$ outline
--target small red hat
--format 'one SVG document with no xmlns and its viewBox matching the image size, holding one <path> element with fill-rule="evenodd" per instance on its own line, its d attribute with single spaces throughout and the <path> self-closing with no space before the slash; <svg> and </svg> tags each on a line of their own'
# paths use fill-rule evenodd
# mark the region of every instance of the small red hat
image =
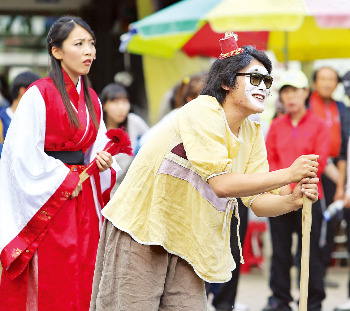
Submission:
<svg viewBox="0 0 350 311">
<path fill-rule="evenodd" d="M 226 32 L 224 38 L 220 39 L 221 51 L 219 58 L 222 59 L 242 53 L 244 51 L 241 47 L 240 49 L 237 44 L 238 36 L 232 32 Z"/>
</svg>

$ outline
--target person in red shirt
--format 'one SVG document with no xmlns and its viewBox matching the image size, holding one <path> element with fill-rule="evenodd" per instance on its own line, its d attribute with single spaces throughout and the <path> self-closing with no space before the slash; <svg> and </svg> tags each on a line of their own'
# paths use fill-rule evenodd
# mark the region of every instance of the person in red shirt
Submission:
<svg viewBox="0 0 350 311">
<path fill-rule="evenodd" d="M 318 116 L 325 120 L 331 134 L 330 155 L 331 158 L 338 158 L 341 144 L 341 129 L 340 114 L 346 108 L 342 102 L 336 101 L 331 97 L 339 82 L 339 78 L 337 72 L 333 69 L 329 67 L 323 67 L 314 72 L 313 79 L 313 86 L 314 90 L 310 96 L 310 109 Z"/>
<path fill-rule="evenodd" d="M 349 166 L 350 160 L 350 107 L 346 107 L 341 116 L 341 125 L 342 123 L 341 132 L 341 146 L 337 166 L 339 170 L 339 177 L 337 181 L 337 187 L 335 196 L 333 200 L 343 200 L 344 206 L 345 208 L 339 213 L 343 220 L 345 220 L 346 224 L 347 248 L 350 256 L 350 164 Z M 343 303 L 333 310 L 336 311 L 350 311 L 350 275 L 347 288 L 348 292 L 348 299 Z M 350 70 L 342 78 L 342 82 L 344 87 L 345 95 L 350 98 Z"/>
<path fill-rule="evenodd" d="M 310 96 L 309 104 L 312 111 L 326 122 L 326 126 L 330 134 L 331 139 L 330 146 L 330 156 L 325 170 L 320 179 L 324 192 L 324 199 L 321 204 L 323 210 L 333 202 L 336 196 L 336 185 L 339 173 L 337 166 L 341 143 L 341 125 L 340 117 L 345 109 L 344 102 L 336 101 L 331 97 L 337 87 L 340 79 L 336 71 L 332 67 L 325 66 L 317 69 L 313 74 L 313 91 Z M 332 254 L 334 247 L 334 239 L 339 223 L 338 217 L 334 217 L 327 222 L 325 238 L 322 255 L 324 264 L 327 270 L 330 263 Z M 337 283 L 326 279 L 325 280 L 326 286 L 333 287 L 337 286 Z"/>
<path fill-rule="evenodd" d="M 329 152 L 330 136 L 325 121 L 307 109 L 306 104 L 309 93 L 308 81 L 305 75 L 300 70 L 289 70 L 282 75 L 279 93 L 281 101 L 287 113 L 273 120 L 266 139 L 267 154 L 270 171 L 278 170 L 289 166 L 300 155 L 311 153 L 319 155 L 319 164 L 318 177 L 322 173 L 327 163 Z M 268 300 L 268 305 L 262 310 L 267 311 L 279 310 L 277 311 L 292 310 L 290 304 L 293 300 L 290 291 L 291 287 L 290 270 L 294 263 L 291 251 L 293 232 L 298 234 L 298 246 L 297 255 L 301 253 L 302 225 L 302 211 L 300 210 L 269 219 L 272 242 L 272 254 L 270 276 L 270 286 L 272 293 Z M 308 311 L 321 311 L 322 301 L 325 297 L 324 285 L 323 280 L 325 269 L 321 256 L 321 249 L 319 243 L 322 221 L 322 213 L 319 200 L 312 206 L 312 226 L 310 242 L 310 273 L 308 300 Z M 287 195 L 292 193 L 295 183 L 280 188 L 280 195 Z M 324 197 L 322 187 L 319 183 L 319 190 L 320 198 Z M 300 256 L 296 263 L 300 269 Z"/>
</svg>

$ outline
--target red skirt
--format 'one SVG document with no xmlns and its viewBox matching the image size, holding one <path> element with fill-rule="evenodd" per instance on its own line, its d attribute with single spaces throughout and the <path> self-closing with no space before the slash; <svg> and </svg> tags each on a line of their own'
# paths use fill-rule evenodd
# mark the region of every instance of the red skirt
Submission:
<svg viewBox="0 0 350 311">
<path fill-rule="evenodd" d="M 99 222 L 94 201 L 90 180 L 83 182 L 83 188 L 78 197 L 66 200 L 49 224 L 46 232 L 29 264 L 23 272 L 12 281 L 4 269 L 2 273 L 0 289 L 0 311 L 52 311 L 89 310 L 90 301 L 97 248 L 99 239 Z M 80 172 L 84 167 L 79 167 Z"/>
</svg>

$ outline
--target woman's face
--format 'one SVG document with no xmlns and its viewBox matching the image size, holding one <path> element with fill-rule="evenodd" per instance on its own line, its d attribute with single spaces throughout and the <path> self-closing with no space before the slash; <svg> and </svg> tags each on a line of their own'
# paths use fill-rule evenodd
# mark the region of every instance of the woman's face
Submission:
<svg viewBox="0 0 350 311">
<path fill-rule="evenodd" d="M 96 52 L 95 43 L 94 39 L 88 31 L 82 27 L 77 25 L 71 32 L 67 38 L 63 42 L 62 48 L 53 47 L 52 52 L 55 58 L 60 60 L 62 68 L 66 71 L 71 78 L 75 85 L 81 75 L 85 75 L 89 73 L 92 63 L 96 56 Z"/>
<path fill-rule="evenodd" d="M 296 88 L 292 86 L 284 86 L 280 92 L 280 99 L 282 103 L 286 113 L 290 114 L 297 113 L 304 111 L 306 109 L 305 102 L 308 96 L 309 91 L 305 88 Z"/>
<path fill-rule="evenodd" d="M 335 70 L 325 67 L 326 68 L 322 68 L 317 72 L 316 79 L 316 80 L 313 85 L 314 88 L 319 94 L 323 99 L 331 99 L 333 93 L 337 87 L 338 83 L 338 76 Z"/>
<path fill-rule="evenodd" d="M 250 75 L 244 76 L 236 76 L 236 84 L 233 90 L 229 90 L 228 96 L 236 106 L 240 109 L 242 113 L 246 114 L 247 116 L 251 114 L 264 112 L 265 103 L 269 94 L 270 94 L 270 89 L 267 89 L 263 79 L 258 86 L 253 85 L 250 81 Z M 253 59 L 250 64 L 240 71 L 240 73 L 258 73 L 264 75 L 269 75 L 267 69 L 257 60 Z"/>
<path fill-rule="evenodd" d="M 103 104 L 103 109 L 106 114 L 106 117 L 112 121 L 114 123 L 118 124 L 118 125 L 125 121 L 130 110 L 130 103 L 128 99 L 126 98 L 116 98 L 118 99 L 108 100 Z"/>
</svg>

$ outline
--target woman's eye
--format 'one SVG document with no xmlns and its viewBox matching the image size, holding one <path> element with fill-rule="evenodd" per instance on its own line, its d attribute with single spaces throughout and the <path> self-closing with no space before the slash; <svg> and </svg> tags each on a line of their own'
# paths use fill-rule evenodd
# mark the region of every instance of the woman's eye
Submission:
<svg viewBox="0 0 350 311">
<path fill-rule="evenodd" d="M 83 45 L 81 44 L 83 43 L 79 42 L 74 45 L 78 46 Z"/>
</svg>

